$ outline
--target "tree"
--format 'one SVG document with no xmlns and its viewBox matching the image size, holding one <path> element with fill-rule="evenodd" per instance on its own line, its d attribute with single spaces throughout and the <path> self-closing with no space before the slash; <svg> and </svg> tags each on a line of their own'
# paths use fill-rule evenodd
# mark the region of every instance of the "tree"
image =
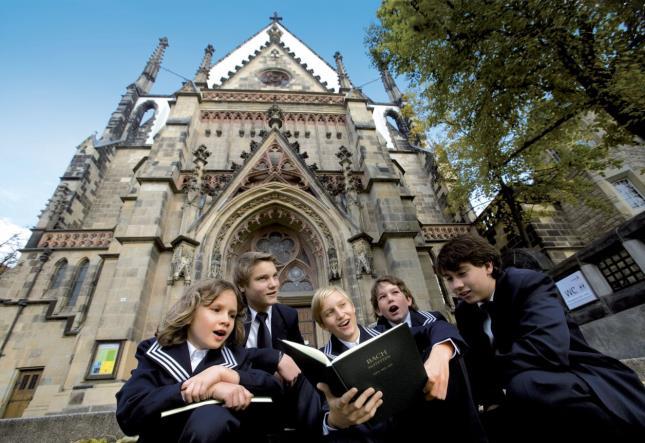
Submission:
<svg viewBox="0 0 645 443">
<path fill-rule="evenodd" d="M 19 249 L 22 245 L 22 241 L 19 233 L 15 233 L 5 240 L 0 241 L 0 275 L 15 265 L 20 255 Z"/>
<path fill-rule="evenodd" d="M 603 169 L 613 163 L 607 158 L 608 146 L 633 140 L 634 135 L 645 139 L 645 91 L 644 6 L 639 2 L 564 0 L 559 1 L 439 0 L 385 0 L 377 13 L 381 25 L 371 27 L 366 38 L 376 64 L 385 62 L 399 74 L 406 74 L 421 100 L 417 110 L 429 127 L 442 128 L 438 141 L 439 156 L 451 163 L 452 203 L 457 206 L 476 193 L 488 198 L 499 195 L 508 206 L 514 223 L 526 241 L 519 211 L 521 204 L 589 198 L 584 171 Z"/>
</svg>

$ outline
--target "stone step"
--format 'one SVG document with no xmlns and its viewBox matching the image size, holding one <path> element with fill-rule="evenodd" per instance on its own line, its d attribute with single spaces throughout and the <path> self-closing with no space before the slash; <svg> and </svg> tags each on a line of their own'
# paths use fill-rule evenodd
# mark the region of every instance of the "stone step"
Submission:
<svg viewBox="0 0 645 443">
<path fill-rule="evenodd" d="M 4 443 L 22 443 L 26 441 L 72 443 L 80 440 L 99 439 L 104 439 L 109 442 L 113 442 L 125 436 L 117 424 L 114 411 L 52 415 L 40 417 L 34 417 L 7 419 L 0 420 L 0 440 Z M 134 441 L 132 438 L 127 440 Z"/>
</svg>

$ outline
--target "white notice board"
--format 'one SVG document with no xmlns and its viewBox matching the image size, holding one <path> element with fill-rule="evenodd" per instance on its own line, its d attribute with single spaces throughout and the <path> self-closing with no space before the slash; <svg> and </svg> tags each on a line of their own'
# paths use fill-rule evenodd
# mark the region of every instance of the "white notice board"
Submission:
<svg viewBox="0 0 645 443">
<path fill-rule="evenodd" d="M 596 300 L 597 298 L 581 271 L 577 271 L 556 282 L 556 285 L 562 296 L 568 308 L 571 310 Z"/>
</svg>

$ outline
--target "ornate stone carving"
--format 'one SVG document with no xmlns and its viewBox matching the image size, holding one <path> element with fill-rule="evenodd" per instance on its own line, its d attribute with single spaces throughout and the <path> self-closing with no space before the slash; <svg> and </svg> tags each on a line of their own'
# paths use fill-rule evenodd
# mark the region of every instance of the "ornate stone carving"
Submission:
<svg viewBox="0 0 645 443">
<path fill-rule="evenodd" d="M 309 191 L 309 185 L 308 181 L 301 173 L 292 160 L 277 143 L 269 147 L 261 156 L 247 175 L 242 183 L 238 192 L 241 192 L 263 184 L 276 181 L 291 185 L 307 191 Z M 247 157 L 251 155 L 247 154 Z"/>
<path fill-rule="evenodd" d="M 64 248 L 83 249 L 108 248 L 113 237 L 113 231 L 82 231 L 62 231 L 56 232 L 48 231 L 44 233 L 39 242 L 37 247 L 42 248 L 57 249 Z"/>
<path fill-rule="evenodd" d="M 318 228 L 322 233 L 327 244 L 334 244 L 332 235 L 327 225 L 310 206 L 304 205 L 298 200 L 287 195 L 276 193 L 270 193 L 259 198 L 255 198 L 249 201 L 242 207 L 233 212 L 219 229 L 215 239 L 213 249 L 216 250 L 222 250 L 221 246 L 224 238 L 230 230 L 232 226 L 244 217 L 257 217 L 253 212 L 257 207 L 260 207 L 270 202 L 274 202 L 273 208 L 284 208 L 288 211 L 283 205 L 284 204 L 297 208 L 298 214 L 289 211 L 294 215 L 293 219 L 285 219 L 287 225 L 291 226 L 289 220 L 307 220 Z M 249 225 L 242 230 L 237 230 L 233 237 L 235 244 L 241 240 L 240 233 L 248 230 Z M 234 253 L 232 252 L 234 248 L 229 247 L 226 260 L 232 260 Z M 312 228 L 306 232 L 315 232 Z M 325 249 L 317 249 L 321 253 Z"/>
<path fill-rule="evenodd" d="M 373 258 L 370 244 L 365 238 L 361 238 L 352 243 L 352 247 L 354 253 L 357 278 L 361 278 L 365 274 L 371 275 L 373 271 Z"/>
<path fill-rule="evenodd" d="M 278 130 L 282 127 L 284 118 L 283 113 L 279 106 L 278 107 L 275 101 L 274 101 L 271 107 L 267 110 L 268 117 L 268 121 L 269 125 L 272 129 L 276 129 Z"/>
<path fill-rule="evenodd" d="M 440 225 L 425 225 L 421 227 L 423 235 L 425 241 L 446 241 L 464 234 L 470 233 L 470 225 L 466 224 L 444 224 Z"/>
<path fill-rule="evenodd" d="M 240 92 L 234 91 L 207 91 L 203 93 L 203 99 L 208 101 L 223 102 L 273 102 L 274 100 L 280 103 L 317 104 L 328 104 L 344 105 L 344 97 L 335 95 L 318 94 L 314 95 L 293 93 Z"/>
<path fill-rule="evenodd" d="M 238 245 L 246 240 L 250 234 L 260 227 L 270 223 L 278 222 L 290 227 L 299 232 L 304 238 L 308 240 L 313 251 L 317 255 L 322 255 L 324 248 L 321 239 L 309 222 L 297 213 L 285 207 L 275 205 L 258 212 L 247 218 L 236 230 L 229 245 L 229 249 L 235 250 Z"/>
<path fill-rule="evenodd" d="M 318 178 L 325 190 L 329 195 L 334 197 L 345 192 L 345 180 L 343 176 L 339 174 L 328 174 L 330 173 L 318 176 Z"/>
<path fill-rule="evenodd" d="M 272 26 L 271 27 L 267 32 L 269 35 L 270 42 L 275 44 L 279 44 L 282 34 L 283 34 L 278 27 L 276 22 L 273 22 Z"/>
<path fill-rule="evenodd" d="M 169 285 L 173 285 L 177 281 L 183 278 L 185 285 L 190 285 L 192 278 L 194 258 L 194 248 L 184 243 L 175 248 L 171 265 L 171 273 L 167 280 Z"/>
<path fill-rule="evenodd" d="M 200 113 L 200 120 L 205 122 L 209 121 L 234 122 L 251 121 L 264 123 L 268 121 L 269 113 L 246 111 L 226 111 L 202 110 Z M 282 112 L 282 121 L 287 122 L 293 122 L 316 123 L 344 125 L 346 121 L 345 114 L 324 114 L 320 113 L 292 112 Z"/>
<path fill-rule="evenodd" d="M 210 269 L 208 275 L 211 278 L 218 278 L 218 279 L 222 278 L 221 261 L 221 253 L 216 249 L 211 256 Z"/>
<path fill-rule="evenodd" d="M 330 247 L 327 252 L 329 263 L 329 280 L 338 280 L 341 276 L 338 258 L 337 256 L 336 249 L 332 247 Z"/>
<path fill-rule="evenodd" d="M 186 202 L 187 205 L 191 205 L 195 203 L 195 201 L 200 201 L 200 207 L 204 200 L 204 195 L 209 193 L 209 189 L 206 185 L 204 178 L 204 168 L 207 163 L 207 159 L 212 154 L 208 150 L 205 145 L 200 145 L 193 153 L 193 162 L 195 166 L 193 171 L 185 176 L 183 176 L 182 189 L 187 195 Z"/>
</svg>

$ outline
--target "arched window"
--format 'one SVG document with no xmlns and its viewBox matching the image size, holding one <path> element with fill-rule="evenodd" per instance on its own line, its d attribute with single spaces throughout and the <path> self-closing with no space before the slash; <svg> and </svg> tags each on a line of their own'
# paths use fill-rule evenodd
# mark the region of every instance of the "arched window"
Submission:
<svg viewBox="0 0 645 443">
<path fill-rule="evenodd" d="M 128 131 L 126 138 L 126 143 L 133 144 L 143 145 L 145 143 L 154 123 L 158 108 L 157 104 L 153 101 L 147 101 L 136 108 L 130 119 Z"/>
<path fill-rule="evenodd" d="M 316 262 L 311 239 L 289 227 L 276 223 L 262 228 L 254 232 L 247 243 L 242 246 L 243 250 L 260 251 L 270 253 L 276 258 L 280 287 L 281 302 L 290 305 L 298 311 L 299 327 L 306 344 L 317 348 L 319 334 L 311 314 L 310 305 L 314 289 L 318 284 Z"/>
<path fill-rule="evenodd" d="M 278 268 L 281 285 L 281 292 L 308 292 L 313 291 L 315 279 L 315 270 L 311 267 L 312 261 L 310 257 L 311 253 L 306 246 L 302 244 L 301 238 L 291 231 L 280 227 L 270 227 L 259 232 L 254 241 L 254 249 L 260 251 L 270 253 L 275 257 L 278 263 Z"/>
<path fill-rule="evenodd" d="M 85 259 L 79 264 L 67 302 L 67 306 L 70 307 L 75 305 L 78 298 L 89 267 L 89 260 Z"/>
<path fill-rule="evenodd" d="M 67 267 L 68 263 L 64 258 L 55 265 L 55 269 L 50 282 L 49 289 L 57 289 L 62 285 Z"/>
</svg>

